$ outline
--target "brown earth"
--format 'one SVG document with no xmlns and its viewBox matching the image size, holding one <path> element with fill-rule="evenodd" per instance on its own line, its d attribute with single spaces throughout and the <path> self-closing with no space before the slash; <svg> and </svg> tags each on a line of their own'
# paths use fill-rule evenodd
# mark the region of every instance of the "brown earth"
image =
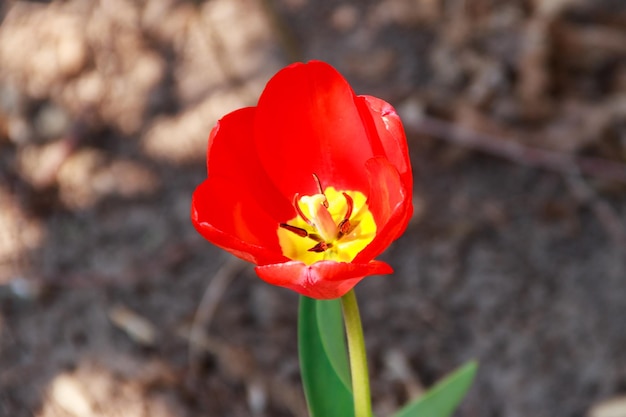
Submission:
<svg viewBox="0 0 626 417">
<path fill-rule="evenodd" d="M 621 0 L 486 1 L 394 0 L 340 2 L 325 0 L 95 1 L 71 0 L 59 2 L 0 2 L 0 417 L 67 417 L 306 416 L 299 380 L 296 342 L 297 295 L 259 281 L 250 267 L 233 260 L 198 236 L 189 222 L 190 195 L 204 176 L 206 136 L 217 118 L 236 108 L 253 104 L 272 73 L 293 60 L 323 59 L 341 70 L 358 93 L 379 96 L 394 104 L 406 122 L 416 180 L 415 216 L 406 234 L 382 256 L 397 270 L 393 276 L 368 278 L 358 286 L 371 367 L 375 412 L 381 417 L 468 359 L 480 359 L 480 370 L 475 384 L 457 416 L 471 417 L 625 416 L 626 370 L 626 8 Z M 610 398 L 620 414 L 606 414 Z"/>
</svg>

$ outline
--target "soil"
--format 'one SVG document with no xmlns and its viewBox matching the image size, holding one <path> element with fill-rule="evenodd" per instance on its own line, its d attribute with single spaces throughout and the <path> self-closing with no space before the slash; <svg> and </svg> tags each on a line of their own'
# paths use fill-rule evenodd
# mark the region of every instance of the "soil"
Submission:
<svg viewBox="0 0 626 417">
<path fill-rule="evenodd" d="M 618 0 L 504 1 L 378 0 L 337 2 L 328 0 L 93 1 L 71 0 L 47 2 L 4 2 L 0 12 L 0 417 L 72 417 L 307 416 L 299 379 L 296 339 L 297 294 L 262 283 L 250 268 L 201 239 L 189 221 L 190 194 L 204 178 L 206 138 L 216 120 L 233 109 L 254 104 L 267 79 L 288 62 L 321 59 L 340 69 L 358 93 L 378 96 L 394 104 L 405 121 L 415 176 L 415 215 L 406 233 L 381 257 L 396 269 L 392 276 L 367 278 L 357 288 L 366 336 L 376 416 L 385 416 L 470 358 L 480 360 L 476 382 L 456 415 L 462 417 L 602 417 L 608 399 L 626 416 L 626 214 L 626 4 Z"/>
</svg>

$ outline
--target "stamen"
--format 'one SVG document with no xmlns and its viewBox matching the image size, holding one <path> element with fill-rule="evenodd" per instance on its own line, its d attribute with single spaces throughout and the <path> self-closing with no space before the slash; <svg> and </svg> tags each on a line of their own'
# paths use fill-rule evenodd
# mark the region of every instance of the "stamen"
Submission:
<svg viewBox="0 0 626 417">
<path fill-rule="evenodd" d="M 304 229 L 284 223 L 280 223 L 279 226 L 301 237 L 305 237 L 309 236 L 308 232 Z"/>
<path fill-rule="evenodd" d="M 318 188 L 319 194 L 323 194 L 323 189 L 321 185 L 321 183 L 317 174 L 313 173 L 312 174 L 312 175 L 315 181 Z"/>
<path fill-rule="evenodd" d="M 354 202 L 351 196 L 349 196 L 346 192 L 342 192 L 343 196 L 345 197 L 347 206 L 347 210 L 343 220 L 349 220 L 352 215 L 354 204 Z"/>
<path fill-rule="evenodd" d="M 313 222 L 304 214 L 299 205 L 300 196 L 297 192 L 294 196 L 293 203 L 292 203 L 297 213 L 305 222 L 311 226 L 315 227 L 314 226 Z"/>
<path fill-rule="evenodd" d="M 342 192 L 343 195 L 346 201 L 347 209 L 343 219 L 338 225 L 339 232 L 337 238 L 339 239 L 350 232 L 352 230 L 352 226 L 350 220 L 353 211 L 354 203 L 352 197 L 347 194 L 348 193 Z"/>
<path fill-rule="evenodd" d="M 326 197 L 323 190 L 321 183 L 318 176 L 314 173 L 312 174 L 317 186 L 319 192 L 317 193 L 323 195 Z M 325 198 L 324 202 L 322 203 L 326 209 L 329 207 L 329 204 L 326 198 Z"/>
<path fill-rule="evenodd" d="M 308 250 L 309 252 L 313 252 L 320 253 L 324 252 L 328 249 L 332 247 L 332 244 L 324 242 L 319 242 L 318 244 Z"/>
</svg>

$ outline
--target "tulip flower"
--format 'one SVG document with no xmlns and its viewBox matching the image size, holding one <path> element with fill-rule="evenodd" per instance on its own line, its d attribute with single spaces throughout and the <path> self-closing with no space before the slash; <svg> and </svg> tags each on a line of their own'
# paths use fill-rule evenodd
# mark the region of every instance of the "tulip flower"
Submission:
<svg viewBox="0 0 626 417">
<path fill-rule="evenodd" d="M 311 298 L 326 299 L 341 297 L 366 276 L 392 273 L 391 266 L 374 259 L 404 232 L 412 213 L 412 176 L 405 134 L 399 117 L 391 105 L 380 99 L 369 96 L 357 96 L 344 78 L 327 63 L 313 61 L 306 64 L 296 63 L 281 70 L 268 82 L 256 106 L 237 110 L 224 116 L 210 132 L 207 156 L 207 178 L 194 192 L 191 211 L 192 222 L 199 233 L 212 243 L 255 265 L 258 276 L 271 284 L 286 287 Z"/>
</svg>

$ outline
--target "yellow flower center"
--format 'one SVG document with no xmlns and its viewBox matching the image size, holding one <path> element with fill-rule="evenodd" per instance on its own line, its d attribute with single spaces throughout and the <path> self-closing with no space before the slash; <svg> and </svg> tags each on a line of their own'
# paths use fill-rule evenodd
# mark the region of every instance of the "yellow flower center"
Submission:
<svg viewBox="0 0 626 417">
<path fill-rule="evenodd" d="M 373 240 L 376 230 L 376 223 L 367 205 L 365 195 L 358 191 L 339 191 L 331 186 L 323 190 L 318 179 L 314 174 L 320 193 L 309 196 L 294 196 L 294 207 L 298 215 L 286 223 L 281 223 L 277 230 L 279 241 L 283 255 L 293 260 L 297 260 L 309 265 L 322 260 L 331 260 L 341 262 L 350 262 Z"/>
</svg>

